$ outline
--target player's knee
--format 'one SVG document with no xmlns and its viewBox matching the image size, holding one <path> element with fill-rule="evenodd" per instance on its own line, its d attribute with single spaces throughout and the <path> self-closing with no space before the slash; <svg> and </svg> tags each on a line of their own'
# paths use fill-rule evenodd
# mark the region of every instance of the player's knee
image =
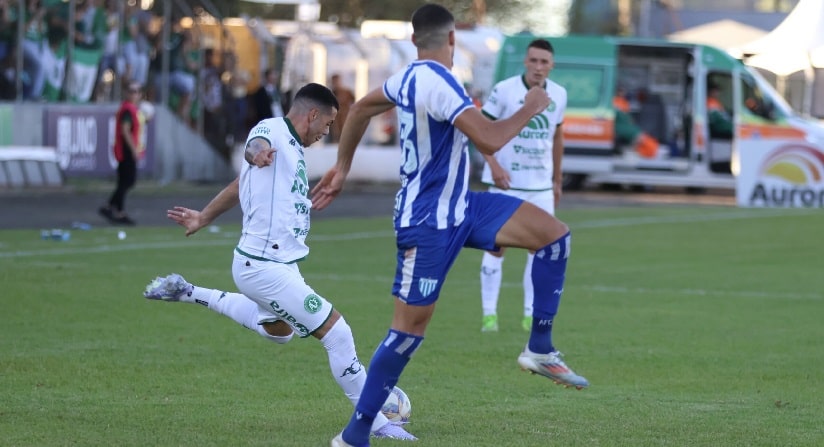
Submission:
<svg viewBox="0 0 824 447">
<path fill-rule="evenodd" d="M 291 327 L 283 321 L 277 321 L 273 322 L 267 322 L 260 325 L 261 332 L 265 337 L 282 344 L 288 342 L 294 335 Z"/>
</svg>

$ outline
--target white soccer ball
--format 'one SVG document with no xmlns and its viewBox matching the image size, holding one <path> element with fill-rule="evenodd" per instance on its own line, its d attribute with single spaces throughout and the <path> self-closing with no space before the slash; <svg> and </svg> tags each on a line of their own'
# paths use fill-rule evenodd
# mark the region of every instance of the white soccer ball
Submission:
<svg viewBox="0 0 824 447">
<path fill-rule="evenodd" d="M 397 386 L 395 386 L 389 395 L 380 411 L 391 421 L 404 423 L 408 422 L 412 411 L 411 401 L 405 392 Z"/>
</svg>

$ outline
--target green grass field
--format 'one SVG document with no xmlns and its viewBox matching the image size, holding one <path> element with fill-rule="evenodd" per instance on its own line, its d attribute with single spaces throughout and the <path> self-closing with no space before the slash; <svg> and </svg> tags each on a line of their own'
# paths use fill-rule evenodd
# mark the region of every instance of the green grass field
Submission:
<svg viewBox="0 0 824 447">
<path fill-rule="evenodd" d="M 410 431 L 419 437 L 418 446 L 824 446 L 824 261 L 824 214 L 819 210 L 747 210 L 723 207 L 649 206 L 562 211 L 561 217 L 573 228 L 573 252 L 554 338 L 570 366 L 590 380 L 591 388 L 577 392 L 520 371 L 515 360 L 528 337 L 520 328 L 522 250 L 508 252 L 499 314 L 501 329 L 496 335 L 480 333 L 479 267 L 481 252 L 466 249 L 453 268 L 426 339 L 399 382 L 414 403 Z M 68 242 L 41 241 L 37 230 L 0 232 L 0 446 L 324 446 L 346 423 L 352 409 L 329 374 L 324 350 L 315 339 L 296 339 L 284 346 L 273 344 L 198 305 L 146 301 L 140 292 L 152 277 L 177 271 L 198 285 L 234 290 L 229 265 L 238 227 L 224 224 L 218 233 L 202 232 L 187 240 L 177 228 L 134 228 L 122 242 L 111 227 L 74 233 Z M 361 358 L 366 363 L 389 325 L 392 303 L 388 293 L 395 262 L 390 219 L 317 220 L 309 239 L 313 252 L 301 268 L 309 283 L 343 312 L 353 329 Z M 375 446 L 410 445 L 382 439 Z"/>
</svg>

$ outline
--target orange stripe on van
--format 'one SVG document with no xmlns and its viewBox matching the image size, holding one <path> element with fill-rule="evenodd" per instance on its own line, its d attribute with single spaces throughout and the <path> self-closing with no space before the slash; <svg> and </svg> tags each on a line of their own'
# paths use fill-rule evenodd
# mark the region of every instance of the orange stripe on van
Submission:
<svg viewBox="0 0 824 447">
<path fill-rule="evenodd" d="M 564 119 L 563 129 L 564 133 L 564 139 L 571 142 L 580 141 L 597 141 L 611 144 L 614 138 L 614 124 L 612 120 L 590 118 L 592 117 L 571 116 L 567 115 Z"/>
<path fill-rule="evenodd" d="M 752 124 L 742 124 L 738 126 L 738 134 L 740 138 L 749 139 L 797 139 L 804 140 L 806 134 L 801 130 L 796 128 L 772 125 Z"/>
</svg>

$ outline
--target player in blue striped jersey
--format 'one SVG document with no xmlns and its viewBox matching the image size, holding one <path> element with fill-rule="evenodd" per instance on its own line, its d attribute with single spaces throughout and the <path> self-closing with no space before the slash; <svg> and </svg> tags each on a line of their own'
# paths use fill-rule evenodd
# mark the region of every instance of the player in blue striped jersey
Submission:
<svg viewBox="0 0 824 447">
<path fill-rule="evenodd" d="M 447 273 L 463 246 L 488 250 L 504 247 L 525 248 L 537 252 L 532 267 L 534 290 L 534 323 L 527 345 L 517 359 L 521 367 L 551 378 L 550 371 L 557 371 L 558 365 L 553 357 L 548 324 L 557 309 L 552 309 L 563 289 L 570 239 L 567 225 L 531 203 L 507 195 L 468 191 L 468 137 L 482 153 L 492 154 L 517 135 L 535 115 L 545 110 L 551 104 L 546 91 L 539 87 L 531 88 L 524 97 L 524 106 L 507 118 L 491 122 L 476 109 L 462 85 L 450 71 L 455 47 L 455 23 L 452 14 L 441 6 L 429 3 L 416 10 L 412 17 L 413 39 L 419 58 L 354 104 L 344 124 L 336 165 L 327 171 L 312 191 L 313 208 L 324 209 L 340 193 L 351 165 L 355 150 L 372 117 L 396 107 L 400 126 L 400 144 L 403 156 L 400 172 L 401 187 L 395 201 L 394 222 L 397 238 L 397 267 L 392 293 L 396 299 L 391 327 L 372 358 L 364 390 L 347 427 L 332 440 L 331 446 L 369 446 L 369 427 L 410 359 L 422 341 Z M 585 381 L 568 385 L 587 386 Z"/>
</svg>

